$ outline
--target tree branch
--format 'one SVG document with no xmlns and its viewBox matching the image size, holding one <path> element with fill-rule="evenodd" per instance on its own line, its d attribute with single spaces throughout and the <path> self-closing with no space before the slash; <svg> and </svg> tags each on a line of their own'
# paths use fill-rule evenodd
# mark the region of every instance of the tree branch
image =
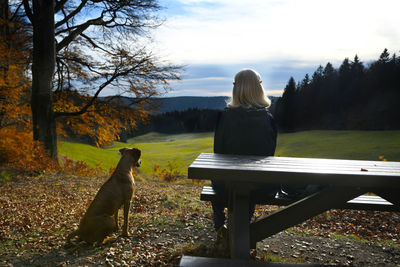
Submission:
<svg viewBox="0 0 400 267">
<path fill-rule="evenodd" d="M 82 10 L 82 9 L 86 4 L 88 0 L 82 0 L 80 5 L 73 11 L 67 16 L 63 17 L 65 18 L 55 24 L 55 28 L 57 28 L 59 27 L 68 21 Z"/>
<path fill-rule="evenodd" d="M 29 2 L 28 0 L 23 0 L 24 10 L 25 8 L 25 13 L 28 18 L 32 24 L 34 24 L 34 20 L 32 11 L 30 7 Z"/>
<path fill-rule="evenodd" d="M 13 13 L 10 19 L 8 20 L 13 21 L 14 21 L 14 20 L 18 14 L 19 10 L 24 3 L 22 2 L 21 2 L 16 9 L 14 13 L 14 15 Z"/>
<path fill-rule="evenodd" d="M 94 69 L 95 66 L 91 65 L 84 60 L 81 59 L 77 57 L 72 57 L 60 56 L 59 59 L 63 59 L 72 61 L 82 65 L 86 67 L 92 72 L 97 74 L 101 76 L 102 75 L 104 75 L 104 73 L 102 73 Z"/>
<path fill-rule="evenodd" d="M 121 76 L 126 75 L 131 71 L 129 70 L 127 70 L 123 72 L 117 72 L 118 68 L 116 68 L 112 77 L 102 84 L 101 84 L 96 92 L 89 102 L 79 111 L 75 112 L 55 112 L 54 114 L 55 118 L 62 116 L 77 116 L 82 114 L 86 112 L 90 106 L 92 106 L 100 93 L 104 88 L 110 84 L 116 79 Z"/>
<path fill-rule="evenodd" d="M 75 38 L 86 30 L 89 26 L 94 25 L 101 25 L 104 23 L 103 18 L 103 14 L 101 17 L 94 19 L 88 21 L 78 26 L 74 27 L 76 29 L 73 31 L 60 42 L 57 44 L 56 48 L 56 52 L 58 52 L 62 49 L 70 44 Z"/>
<path fill-rule="evenodd" d="M 116 54 L 114 54 L 102 47 L 101 47 L 97 44 L 88 36 L 83 33 L 79 34 L 84 38 L 95 48 L 97 48 L 101 50 L 106 53 L 114 56 Z"/>
<path fill-rule="evenodd" d="M 62 9 L 64 5 L 68 0 L 59 0 L 61 1 L 56 1 L 56 4 L 54 9 L 54 13 L 56 13 Z"/>
</svg>

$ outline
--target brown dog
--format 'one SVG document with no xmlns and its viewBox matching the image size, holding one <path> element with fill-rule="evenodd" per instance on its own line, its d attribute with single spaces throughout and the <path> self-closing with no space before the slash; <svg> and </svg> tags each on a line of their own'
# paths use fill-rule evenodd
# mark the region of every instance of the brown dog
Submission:
<svg viewBox="0 0 400 267">
<path fill-rule="evenodd" d="M 114 231 L 118 230 L 118 212 L 122 205 L 124 206 L 124 216 L 123 235 L 128 236 L 128 218 L 131 200 L 133 195 L 134 187 L 134 179 L 132 173 L 133 169 L 141 164 L 140 158 L 141 154 L 141 150 L 134 148 L 124 148 L 119 150 L 121 154 L 121 158 L 115 170 L 111 176 L 102 186 L 82 218 L 78 229 L 72 233 L 67 238 L 67 242 L 70 243 L 70 239 L 75 236 L 79 236 L 83 240 L 91 244 L 95 242 L 101 242 L 110 234 Z"/>
</svg>

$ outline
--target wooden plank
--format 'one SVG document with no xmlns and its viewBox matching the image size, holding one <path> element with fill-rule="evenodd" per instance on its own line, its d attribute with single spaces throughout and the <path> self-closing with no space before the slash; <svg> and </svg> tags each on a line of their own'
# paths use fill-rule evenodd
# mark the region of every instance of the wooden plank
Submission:
<svg viewBox="0 0 400 267">
<path fill-rule="evenodd" d="M 190 167 L 195 168 L 218 168 L 241 169 L 269 170 L 280 169 L 285 169 L 285 171 L 306 171 L 317 172 L 322 171 L 326 173 L 334 173 L 338 172 L 345 173 L 356 173 L 363 172 L 364 175 L 389 174 L 400 174 L 400 167 L 382 166 L 372 166 L 364 164 L 356 165 L 357 164 L 349 165 L 338 165 L 320 164 L 318 165 L 314 163 L 302 164 L 303 163 L 292 164 L 288 164 L 273 162 L 253 162 L 249 163 L 237 162 L 211 162 L 213 161 L 201 162 L 197 161 L 197 162 L 192 163 Z"/>
<path fill-rule="evenodd" d="M 295 166 L 299 167 L 303 166 L 310 167 L 320 166 L 329 167 L 329 166 L 336 167 L 364 167 L 382 169 L 388 168 L 391 169 L 399 170 L 399 164 L 392 164 L 385 162 L 375 162 L 347 161 L 329 160 L 325 160 L 321 162 L 317 160 L 307 160 L 301 159 L 294 161 L 285 161 L 280 158 L 267 157 L 269 158 L 245 159 L 227 158 L 224 160 L 212 159 L 206 160 L 198 158 L 192 163 L 197 164 L 216 164 L 214 165 L 234 164 L 255 166 L 266 165 L 291 166 Z"/>
<path fill-rule="evenodd" d="M 242 167 L 259 168 L 269 167 L 271 168 L 280 167 L 299 169 L 322 169 L 335 171 L 340 170 L 345 170 L 353 172 L 361 171 L 362 168 L 370 172 L 387 172 L 389 173 L 396 172 L 400 173 L 400 162 L 367 161 L 349 160 L 325 159 L 316 159 L 294 158 L 287 160 L 287 158 L 275 157 L 238 156 L 230 155 L 207 154 L 210 155 L 214 155 L 209 158 L 204 158 L 202 153 L 192 164 L 193 167 L 210 167 L 209 164 L 215 167 L 219 166 L 222 167 L 226 164 L 230 168 L 234 168 L 239 165 Z"/>
<path fill-rule="evenodd" d="M 361 203 L 359 204 L 366 203 L 380 205 L 393 205 L 393 204 L 378 196 L 369 196 L 363 195 L 346 202 L 349 203 Z"/>
<path fill-rule="evenodd" d="M 378 168 L 391 168 L 399 170 L 400 166 L 399 162 L 368 161 L 350 160 L 324 159 L 316 159 L 294 158 L 290 160 L 286 160 L 286 158 L 278 157 L 243 156 L 210 154 L 214 156 L 210 158 L 204 158 L 202 153 L 192 164 L 200 164 L 204 163 L 215 164 L 232 164 L 232 163 L 241 165 L 246 164 L 255 164 L 259 165 L 270 164 L 288 165 L 309 166 L 338 166 L 342 167 L 351 166 L 358 166 L 362 167 L 364 166 L 372 168 L 374 167 Z"/>
<path fill-rule="evenodd" d="M 377 189 L 377 190 L 373 192 L 380 196 L 394 204 L 395 206 L 400 207 L 400 197 L 399 190 L 396 188 L 391 188 L 388 190 L 381 190 Z"/>
<path fill-rule="evenodd" d="M 343 166 L 337 165 L 321 165 L 289 164 L 263 163 L 263 165 L 256 163 L 248 164 L 244 164 L 238 165 L 238 163 L 226 162 L 222 163 L 208 162 L 200 163 L 196 162 L 196 164 L 193 164 L 189 167 L 194 168 L 207 168 L 236 169 L 240 169 L 267 170 L 276 170 L 280 171 L 285 170 L 286 172 L 293 171 L 313 172 L 334 173 L 355 174 L 359 174 L 361 171 L 363 175 L 380 175 L 400 173 L 400 168 L 386 167 L 378 167 L 362 165 Z"/>
<path fill-rule="evenodd" d="M 193 179 L 211 179 L 229 181 L 241 181 L 265 183 L 266 182 L 288 184 L 315 184 L 341 186 L 360 186 L 374 188 L 400 188 L 400 172 L 394 173 L 377 173 L 358 171 L 360 172 L 332 172 L 317 170 L 311 168 L 307 170 L 303 169 L 293 170 L 278 168 L 261 167 L 256 169 L 244 166 L 237 165 L 229 166 L 197 166 L 193 163 L 188 170 L 188 178 Z"/>
<path fill-rule="evenodd" d="M 231 161 L 232 160 L 238 160 L 243 161 L 247 160 L 252 161 L 256 160 L 259 161 L 267 160 L 271 161 L 288 162 L 316 162 L 319 164 L 335 164 L 335 163 L 343 165 L 347 164 L 351 165 L 356 164 L 364 164 L 390 166 L 399 166 L 399 162 L 389 161 L 382 161 L 360 160 L 337 159 L 315 158 L 288 157 L 260 156 L 234 155 L 220 154 L 214 153 L 200 153 L 196 160 L 207 159 L 211 159 L 212 161 L 225 160 Z"/>
<path fill-rule="evenodd" d="M 359 189 L 343 188 L 327 188 L 311 195 L 292 204 L 258 220 L 250 225 L 250 237 L 251 247 L 255 248 L 256 243 L 283 230 L 298 224 L 304 221 L 330 209 L 336 206 L 346 202 L 366 192 Z"/>
<path fill-rule="evenodd" d="M 383 175 L 391 176 L 389 175 L 400 176 L 400 168 L 388 167 L 387 165 L 386 167 L 382 166 L 378 167 L 362 165 L 357 166 L 357 165 L 348 166 L 338 165 L 319 165 L 311 164 L 307 165 L 303 164 L 296 165 L 292 164 L 260 163 L 240 163 L 236 162 L 220 163 L 213 162 L 201 163 L 194 162 L 189 168 L 201 168 L 220 169 L 243 170 L 275 171 L 294 172 L 305 172 L 316 173 L 320 172 L 325 173 L 338 173 L 347 174 L 374 175 Z"/>
<path fill-rule="evenodd" d="M 367 175 L 361 174 L 333 173 L 309 172 L 293 171 L 291 172 L 280 169 L 270 170 L 236 169 L 206 168 L 192 168 L 194 167 L 188 169 L 188 178 L 192 179 L 221 180 L 229 182 L 232 181 L 242 181 L 264 183 L 299 184 L 315 184 L 324 185 L 347 186 L 360 186 L 372 188 L 400 188 L 400 179 L 399 175 L 395 176 L 387 175 Z"/>
<path fill-rule="evenodd" d="M 334 208 L 343 209 L 365 210 L 384 211 L 392 211 L 390 212 L 400 211 L 400 206 L 394 204 L 384 199 L 379 196 L 370 196 L 362 195 L 347 202 L 347 203 L 340 206 L 340 205 Z"/>
<path fill-rule="evenodd" d="M 350 200 L 344 204 L 336 206 L 332 208 L 339 209 L 345 209 L 364 210 L 387 211 L 400 211 L 400 205 L 395 205 L 388 201 L 378 196 L 369 196 L 363 195 Z M 226 200 L 220 199 L 211 186 L 204 186 L 200 196 L 200 200 L 205 201 L 218 201 L 227 202 Z M 257 204 L 284 206 L 290 205 L 292 203 L 296 200 L 278 199 L 270 199 L 263 202 Z"/>
<path fill-rule="evenodd" d="M 197 267 L 201 266 L 214 267 L 281 267 L 285 266 L 294 267 L 326 267 L 331 265 L 308 264 L 290 263 L 270 262 L 266 262 L 250 260 L 237 260 L 221 258 L 213 258 L 190 256 L 183 256 L 180 262 L 179 267 Z"/>
</svg>

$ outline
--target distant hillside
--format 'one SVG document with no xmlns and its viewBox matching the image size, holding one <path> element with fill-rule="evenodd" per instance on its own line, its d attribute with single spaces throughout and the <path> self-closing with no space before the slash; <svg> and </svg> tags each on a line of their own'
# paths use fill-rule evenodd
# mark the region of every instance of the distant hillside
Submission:
<svg viewBox="0 0 400 267">
<path fill-rule="evenodd" d="M 196 108 L 199 109 L 210 109 L 221 110 L 226 107 L 226 102 L 229 98 L 224 96 L 210 97 L 201 97 L 184 96 L 180 97 L 156 98 L 152 101 L 156 101 L 160 108 L 155 113 L 163 113 L 173 111 L 179 111 Z"/>
<path fill-rule="evenodd" d="M 226 107 L 226 103 L 229 97 L 223 96 L 207 97 L 189 96 L 184 96 L 180 97 L 176 97 L 154 98 L 152 99 L 157 105 L 159 108 L 154 112 L 157 114 L 174 111 L 179 111 L 196 108 L 199 109 L 208 109 L 221 110 Z M 133 98 L 125 97 L 120 97 L 123 103 L 128 105 L 132 102 Z M 274 97 L 270 97 L 273 103 L 277 99 Z"/>
</svg>

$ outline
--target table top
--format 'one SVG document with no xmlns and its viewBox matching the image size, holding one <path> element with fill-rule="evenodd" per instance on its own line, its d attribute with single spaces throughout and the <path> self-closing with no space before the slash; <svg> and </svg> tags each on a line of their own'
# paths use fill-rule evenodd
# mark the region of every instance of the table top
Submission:
<svg viewBox="0 0 400 267">
<path fill-rule="evenodd" d="M 283 157 L 245 156 L 217 154 L 211 153 L 201 153 L 188 168 L 188 178 L 193 179 L 203 179 L 208 180 L 212 179 L 233 182 L 268 183 L 295 184 L 313 184 L 339 186 L 349 186 L 379 188 L 400 188 L 400 162 L 355 160 L 327 159 Z"/>
</svg>

